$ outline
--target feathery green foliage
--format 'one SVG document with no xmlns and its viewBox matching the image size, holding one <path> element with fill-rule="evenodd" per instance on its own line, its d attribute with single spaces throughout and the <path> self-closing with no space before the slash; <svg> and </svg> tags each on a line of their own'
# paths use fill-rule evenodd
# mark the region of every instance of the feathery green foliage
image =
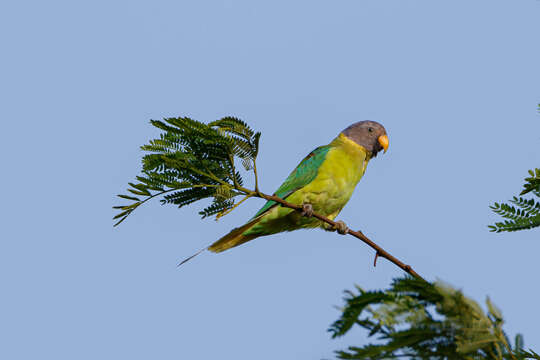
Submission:
<svg viewBox="0 0 540 360">
<path fill-rule="evenodd" d="M 519 359 L 538 358 L 536 353 L 523 350 L 523 339 L 521 335 L 517 335 L 512 345 L 502 328 L 503 322 L 502 314 L 490 300 L 486 300 L 487 312 L 483 311 L 479 304 L 463 295 L 462 292 L 440 282 L 432 283 L 406 276 L 393 281 L 390 288 L 384 291 L 365 291 L 357 286 L 357 294 L 347 290 L 341 318 L 331 325 L 329 330 L 334 338 L 344 336 L 355 324 L 367 330 L 370 337 L 375 336 L 380 342 L 376 344 L 370 344 L 360 347 L 350 347 L 346 350 L 336 352 L 339 359 L 392 359 L 397 358 L 420 359 Z"/>
<path fill-rule="evenodd" d="M 494 212 L 502 216 L 506 220 L 502 222 L 498 222 L 489 226 L 490 231 L 496 232 L 509 231 L 515 231 L 534 228 L 540 226 L 540 202 L 532 198 L 528 199 L 514 196 L 512 200 L 508 200 L 512 205 L 505 203 L 496 203 L 490 207 Z M 531 193 L 538 198 L 540 198 L 540 169 L 536 168 L 535 170 L 529 170 L 530 177 L 525 178 L 524 188 L 520 194 L 523 195 Z"/>
<path fill-rule="evenodd" d="M 161 204 L 172 204 L 182 207 L 203 199 L 212 198 L 212 203 L 198 213 L 204 218 L 213 215 L 222 215 L 234 208 L 236 195 L 250 195 L 249 190 L 243 188 L 243 179 L 236 166 L 235 159 L 239 159 L 246 170 L 253 170 L 256 178 L 256 160 L 261 132 L 254 132 L 246 123 L 236 118 L 228 117 L 207 124 L 185 117 L 178 118 L 167 118 L 162 121 L 151 120 L 151 124 L 163 131 L 158 139 L 154 139 L 140 148 L 147 153 L 142 160 L 142 173 L 136 177 L 138 182 L 129 183 L 128 194 L 117 195 L 123 199 L 128 200 L 132 203 L 113 207 L 121 212 L 114 217 L 117 225 L 127 218 L 135 209 L 152 198 L 161 197 Z"/>
</svg>

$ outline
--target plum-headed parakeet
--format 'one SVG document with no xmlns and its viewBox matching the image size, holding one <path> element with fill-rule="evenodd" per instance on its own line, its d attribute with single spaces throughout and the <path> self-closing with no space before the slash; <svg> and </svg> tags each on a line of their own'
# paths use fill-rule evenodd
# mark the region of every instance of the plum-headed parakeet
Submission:
<svg viewBox="0 0 540 360">
<path fill-rule="evenodd" d="M 304 213 L 288 208 L 283 207 L 272 201 L 268 201 L 247 223 L 235 229 L 212 244 L 207 249 L 213 252 L 221 252 L 249 241 L 258 237 L 305 228 L 312 228 L 321 227 L 327 230 L 337 230 L 344 233 L 347 226 L 342 222 L 337 222 L 340 226 L 336 229 L 329 228 L 327 224 L 309 215 L 312 211 L 333 220 L 339 213 L 349 200 L 355 187 L 363 175 L 369 160 L 375 157 L 379 151 L 388 149 L 388 139 L 385 128 L 379 123 L 372 121 L 360 121 L 351 125 L 344 130 L 331 142 L 314 150 L 301 161 L 274 194 L 290 203 L 303 206 Z M 181 264 L 193 257 L 184 260 Z"/>
</svg>

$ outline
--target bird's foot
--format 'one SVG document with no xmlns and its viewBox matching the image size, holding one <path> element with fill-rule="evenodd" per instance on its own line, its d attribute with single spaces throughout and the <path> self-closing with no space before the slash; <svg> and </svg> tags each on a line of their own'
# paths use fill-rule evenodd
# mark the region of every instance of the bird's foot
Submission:
<svg viewBox="0 0 540 360">
<path fill-rule="evenodd" d="M 349 229 L 345 223 L 343 221 L 339 220 L 340 221 L 336 221 L 336 223 L 334 227 L 333 226 L 333 230 L 337 231 L 338 233 L 342 235 L 346 235 L 349 231 Z"/>
<path fill-rule="evenodd" d="M 312 205 L 308 203 L 304 203 L 302 206 L 302 210 L 301 215 L 307 217 L 312 217 L 313 215 L 313 209 Z"/>
</svg>

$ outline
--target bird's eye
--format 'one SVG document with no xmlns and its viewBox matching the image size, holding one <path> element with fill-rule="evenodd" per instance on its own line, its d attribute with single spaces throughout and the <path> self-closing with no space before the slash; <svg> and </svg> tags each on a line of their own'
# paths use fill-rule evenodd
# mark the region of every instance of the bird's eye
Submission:
<svg viewBox="0 0 540 360">
<path fill-rule="evenodd" d="M 368 130 L 370 133 L 373 132 L 373 128 L 371 127 L 369 127 Z"/>
</svg>

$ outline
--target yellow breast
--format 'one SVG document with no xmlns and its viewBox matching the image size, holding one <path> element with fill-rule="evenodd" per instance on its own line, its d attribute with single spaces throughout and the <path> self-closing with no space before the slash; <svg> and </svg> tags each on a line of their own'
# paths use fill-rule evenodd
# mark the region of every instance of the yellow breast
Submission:
<svg viewBox="0 0 540 360">
<path fill-rule="evenodd" d="M 313 205 L 314 211 L 334 219 L 351 197 L 355 187 L 363 175 L 367 165 L 369 158 L 367 151 L 362 147 L 341 134 L 331 143 L 332 147 L 318 171 L 317 177 L 308 185 L 296 194 L 299 202 L 309 203 Z"/>
</svg>

